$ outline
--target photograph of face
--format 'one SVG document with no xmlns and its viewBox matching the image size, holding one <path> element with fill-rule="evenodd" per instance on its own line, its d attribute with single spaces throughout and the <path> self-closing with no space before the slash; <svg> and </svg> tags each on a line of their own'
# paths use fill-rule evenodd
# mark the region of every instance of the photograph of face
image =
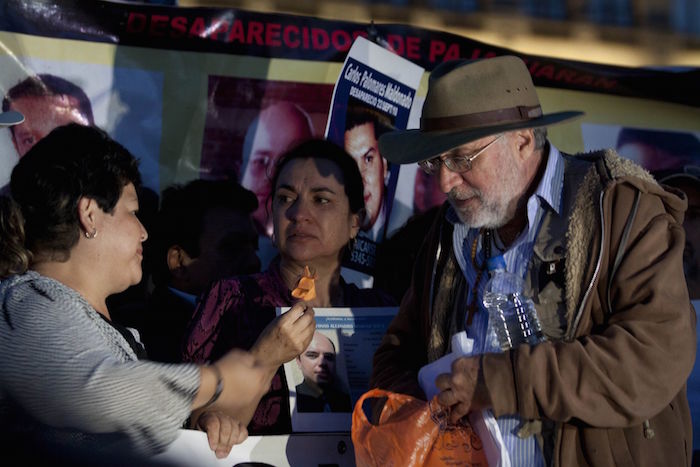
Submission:
<svg viewBox="0 0 700 467">
<path fill-rule="evenodd" d="M 246 188 L 254 192 L 258 200 L 258 208 L 253 214 L 254 223 L 260 236 L 268 237 L 272 236 L 272 223 L 270 215 L 270 181 L 276 161 L 287 149 L 308 138 L 323 134 L 331 98 L 332 85 L 289 82 L 219 76 L 210 76 L 208 84 L 208 106 L 204 134 L 200 170 L 200 177 L 207 179 L 235 178 Z"/>
<path fill-rule="evenodd" d="M 44 73 L 27 77 L 10 88 L 4 96 L 2 105 L 3 111 L 10 110 L 16 110 L 23 114 L 25 119 L 22 123 L 10 128 L 12 141 L 20 158 L 24 156 L 36 143 L 55 128 L 72 122 L 84 125 L 94 125 L 93 111 L 90 101 L 81 87 L 64 78 L 52 74 Z"/>
<path fill-rule="evenodd" d="M 349 97 L 345 120 L 344 148 L 356 161 L 361 173 L 364 187 L 365 215 L 362 225 L 362 230 L 370 233 L 369 237 L 375 240 L 379 238 L 386 220 L 386 199 L 385 195 L 389 172 L 389 162 L 381 156 L 378 146 L 378 139 L 383 133 L 392 129 L 394 123 L 388 116 L 368 106 L 356 99 Z"/>
<path fill-rule="evenodd" d="M 282 100 L 265 107 L 249 126 L 244 140 L 240 181 L 241 185 L 254 192 L 258 200 L 258 208 L 253 214 L 254 221 L 259 232 L 269 238 L 272 234 L 272 220 L 266 210 L 272 188 L 270 182 L 274 168 L 279 158 L 288 148 L 313 136 L 314 131 L 310 117 L 300 106 Z"/>
<path fill-rule="evenodd" d="M 441 205 L 447 198 L 441 189 L 437 180 L 437 175 L 431 175 L 420 169 L 416 170 L 414 188 L 414 199 L 413 209 L 415 213 L 419 213 L 424 212 L 435 206 Z"/>
<path fill-rule="evenodd" d="M 672 170 L 681 168 L 687 165 L 700 165 L 700 140 L 694 133 L 672 131 L 654 130 L 623 127 L 618 134 L 616 145 L 617 151 L 622 155 L 637 162 L 644 167 L 653 172 L 663 170 Z"/>
<path fill-rule="evenodd" d="M 25 117 L 24 123 L 0 131 L 0 186 L 7 184 L 12 169 L 19 159 L 35 144 L 55 128 L 70 123 L 96 125 L 125 147 L 140 160 L 139 167 L 142 177 L 142 186 L 155 191 L 160 189 L 160 151 L 163 108 L 163 74 L 158 72 L 93 63 L 46 60 L 32 57 L 0 56 L 0 87 L 3 109 L 20 111 Z"/>
<path fill-rule="evenodd" d="M 301 383 L 296 385 L 296 404 L 298 412 L 351 412 L 352 408 L 349 395 L 341 386 L 336 373 L 337 361 L 338 356 L 335 342 L 328 336 L 317 329 L 309 346 L 296 360 L 303 379 Z"/>
<path fill-rule="evenodd" d="M 581 126 L 585 152 L 592 151 L 604 148 L 614 148 L 620 155 L 636 162 L 643 167 L 652 172 L 679 170 L 686 166 L 694 165 L 700 166 L 700 132 L 682 131 L 677 131 L 610 125 L 583 123 Z"/>
</svg>

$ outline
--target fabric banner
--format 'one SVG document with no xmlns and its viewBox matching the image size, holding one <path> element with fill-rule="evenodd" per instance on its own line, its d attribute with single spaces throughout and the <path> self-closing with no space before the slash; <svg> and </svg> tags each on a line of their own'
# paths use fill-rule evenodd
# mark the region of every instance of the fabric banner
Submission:
<svg viewBox="0 0 700 467">
<path fill-rule="evenodd" d="M 158 195 L 166 186 L 199 178 L 238 178 L 261 201 L 255 223 L 262 237 L 261 251 L 268 245 L 270 228 L 266 210 L 269 169 L 282 150 L 301 137 L 324 135 L 330 113 L 334 86 L 340 77 L 351 46 L 357 37 L 365 37 L 428 71 L 443 60 L 482 58 L 509 53 L 519 55 L 529 66 L 545 112 L 575 109 L 586 111 L 585 119 L 550 129 L 551 141 L 567 153 L 603 146 L 619 146 L 617 135 L 626 129 L 689 135 L 691 149 L 700 129 L 700 95 L 694 90 L 700 79 L 700 68 L 663 70 L 617 67 L 522 54 L 448 33 L 397 24 L 369 24 L 221 8 L 184 8 L 91 0 L 5 0 L 0 3 L 0 87 L 6 108 L 17 108 L 27 116 L 26 124 L 0 131 L 0 187 L 6 184 L 17 158 L 54 126 L 73 120 L 98 124 L 141 159 L 141 171 L 151 197 L 142 197 L 142 203 L 156 204 Z M 391 218 L 380 238 L 390 237 L 412 213 L 424 211 L 445 198 L 413 164 L 391 169 Z M 41 102 L 32 98 L 37 82 L 64 97 Z M 419 112 L 428 82 L 425 73 L 412 102 Z M 418 114 L 405 124 L 415 128 Z M 696 165 L 697 151 L 688 157 Z M 673 164 L 688 165 L 687 159 Z"/>
</svg>

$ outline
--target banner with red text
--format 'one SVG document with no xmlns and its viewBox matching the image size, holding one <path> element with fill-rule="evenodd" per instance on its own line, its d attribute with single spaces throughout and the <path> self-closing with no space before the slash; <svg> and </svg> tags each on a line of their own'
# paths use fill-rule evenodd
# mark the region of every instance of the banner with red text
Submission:
<svg viewBox="0 0 700 467">
<path fill-rule="evenodd" d="M 583 120 L 550 129 L 551 141 L 569 153 L 618 143 L 610 131 L 626 128 L 696 135 L 700 130 L 699 69 L 662 70 L 618 67 L 521 54 L 457 35 L 400 24 L 370 24 L 282 14 L 267 14 L 227 8 L 189 8 L 89 0 L 3 0 L 0 4 L 0 86 L 6 107 L 19 107 L 28 118 L 23 126 L 0 130 L 0 186 L 7 184 L 13 166 L 24 151 L 47 131 L 69 117 L 98 124 L 140 158 L 145 186 L 156 196 L 170 184 L 200 178 L 237 178 L 257 195 L 263 207 L 255 222 L 264 237 L 270 231 L 263 205 L 270 191 L 263 186 L 274 157 L 293 141 L 309 136 L 323 136 L 331 107 L 332 92 L 354 39 L 364 36 L 428 71 L 442 61 L 458 58 L 485 58 L 505 54 L 518 54 L 529 66 L 545 112 L 575 109 L 587 112 Z M 412 193 L 403 201 L 404 218 L 442 201 L 443 197 L 426 183 L 414 166 L 400 167 L 396 188 Z M 43 84 L 63 89 L 64 101 L 36 102 L 24 94 L 36 75 Z M 428 81 L 424 75 L 415 97 L 415 106 L 420 110 Z M 386 229 L 389 238 L 400 226 L 399 222 Z M 264 152 L 263 143 L 271 146 L 263 159 L 252 155 Z M 59 116 L 42 108 L 68 110 Z"/>
</svg>

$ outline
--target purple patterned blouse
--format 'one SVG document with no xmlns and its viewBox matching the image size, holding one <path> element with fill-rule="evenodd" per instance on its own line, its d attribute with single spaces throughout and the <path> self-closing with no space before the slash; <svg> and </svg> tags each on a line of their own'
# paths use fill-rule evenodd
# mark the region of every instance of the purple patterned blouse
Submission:
<svg viewBox="0 0 700 467">
<path fill-rule="evenodd" d="M 201 297 L 189 326 L 184 343 L 183 361 L 199 363 L 214 361 L 233 348 L 250 349 L 263 330 L 275 317 L 275 308 L 291 306 L 296 301 L 282 280 L 278 260 L 271 263 L 267 271 L 256 274 L 224 279 L 214 283 L 208 292 Z M 250 435 L 283 434 L 292 432 L 289 411 L 289 395 L 283 369 L 281 366 L 272 380 L 271 387 L 259 404 L 248 429 Z M 345 303 L 339 306 L 355 307 L 396 306 L 395 300 L 387 294 L 375 289 L 361 289 L 354 285 L 345 283 L 341 278 Z"/>
</svg>

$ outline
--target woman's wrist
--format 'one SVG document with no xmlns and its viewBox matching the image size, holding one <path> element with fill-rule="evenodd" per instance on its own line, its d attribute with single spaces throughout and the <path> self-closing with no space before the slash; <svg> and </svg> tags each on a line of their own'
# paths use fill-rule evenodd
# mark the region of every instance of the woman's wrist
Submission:
<svg viewBox="0 0 700 467">
<path fill-rule="evenodd" d="M 204 409 L 212 405 L 218 400 L 222 393 L 224 389 L 224 381 L 223 376 L 219 368 L 216 364 L 212 364 L 208 366 L 214 371 L 216 378 L 216 384 L 213 395 L 211 397 L 200 409 Z"/>
<path fill-rule="evenodd" d="M 192 408 L 201 410 L 215 403 L 220 396 L 224 389 L 224 382 L 223 375 L 219 366 L 213 365 L 204 365 L 200 366 L 200 385 L 198 391 L 192 404 Z"/>
</svg>

